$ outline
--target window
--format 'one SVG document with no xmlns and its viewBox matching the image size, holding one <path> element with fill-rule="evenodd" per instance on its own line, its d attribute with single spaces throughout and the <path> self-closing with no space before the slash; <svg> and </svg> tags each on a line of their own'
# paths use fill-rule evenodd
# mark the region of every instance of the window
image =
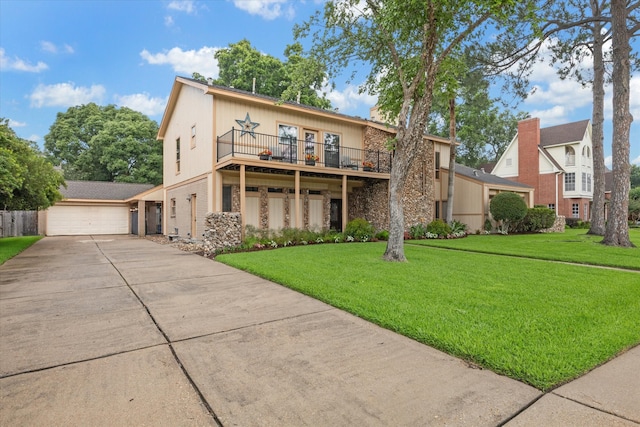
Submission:
<svg viewBox="0 0 640 427">
<path fill-rule="evenodd" d="M 231 212 L 232 210 L 232 187 L 228 185 L 224 185 L 222 189 L 222 211 L 225 212 Z"/>
<path fill-rule="evenodd" d="M 592 187 L 591 174 L 583 172 L 582 175 L 582 190 L 585 192 L 590 192 L 592 191 Z"/>
<path fill-rule="evenodd" d="M 592 185 L 591 174 L 587 174 L 587 191 L 590 192 L 592 191 Z"/>
<path fill-rule="evenodd" d="M 584 146 L 582 152 L 582 156 L 587 159 L 588 159 L 592 156 L 591 155 L 590 147 L 586 146 Z"/>
<path fill-rule="evenodd" d="M 180 138 L 177 138 L 176 141 L 176 173 L 179 173 L 180 171 L 180 149 L 181 151 L 180 142 Z"/>
<path fill-rule="evenodd" d="M 566 173 L 564 182 L 565 186 L 565 192 L 570 191 L 575 191 L 575 173 Z"/>
<path fill-rule="evenodd" d="M 548 208 L 555 211 L 555 205 L 554 203 L 550 203 L 549 205 L 548 203 Z"/>
<path fill-rule="evenodd" d="M 436 179 L 440 179 L 440 152 L 436 152 L 435 155 L 435 177 Z"/>
<path fill-rule="evenodd" d="M 575 150 L 571 147 L 565 147 L 565 165 L 568 166 L 575 166 Z"/>
<path fill-rule="evenodd" d="M 335 133 L 325 132 L 324 135 L 324 149 L 325 165 L 328 167 L 340 167 L 339 149 L 340 147 L 340 135 Z"/>
<path fill-rule="evenodd" d="M 440 217 L 440 203 L 441 202 L 437 201 L 435 203 L 435 212 L 434 217 L 435 219 L 439 219 Z"/>
<path fill-rule="evenodd" d="M 572 217 L 575 218 L 579 218 L 579 204 L 577 203 L 573 203 L 572 206 Z"/>
<path fill-rule="evenodd" d="M 589 219 L 589 203 L 584 203 L 583 208 L 583 219 L 584 221 L 588 221 Z"/>
<path fill-rule="evenodd" d="M 170 216 L 172 217 L 176 217 L 176 199 L 174 198 L 173 197 L 170 201 Z"/>
<path fill-rule="evenodd" d="M 193 125 L 191 128 L 191 147 L 192 149 L 195 148 L 196 144 L 196 125 Z"/>
<path fill-rule="evenodd" d="M 297 145 L 298 129 L 296 126 L 284 124 L 278 124 L 278 134 L 281 154 L 284 160 L 292 163 L 297 161 Z"/>
</svg>

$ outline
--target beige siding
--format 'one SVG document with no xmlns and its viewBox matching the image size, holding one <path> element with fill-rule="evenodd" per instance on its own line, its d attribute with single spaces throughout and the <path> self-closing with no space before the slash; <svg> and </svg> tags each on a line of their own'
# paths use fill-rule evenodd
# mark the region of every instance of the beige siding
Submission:
<svg viewBox="0 0 640 427">
<path fill-rule="evenodd" d="M 284 225 L 284 211 L 283 198 L 279 196 L 270 195 L 268 200 L 269 216 L 269 229 L 276 230 L 280 230 Z"/>
<path fill-rule="evenodd" d="M 204 231 L 204 219 L 206 215 L 208 203 L 207 182 L 207 178 L 203 178 L 167 190 L 167 202 L 166 207 L 167 215 L 165 234 L 173 234 L 176 227 L 180 236 L 187 237 L 188 233 L 191 233 L 191 224 L 192 206 L 191 201 L 187 199 L 194 194 L 196 195 L 196 213 L 197 225 L 196 234 L 192 237 L 200 239 Z M 176 202 L 176 213 L 175 217 L 171 215 L 171 201 L 173 198 Z"/>
<path fill-rule="evenodd" d="M 260 225 L 259 216 L 259 206 L 260 204 L 259 193 L 255 192 L 248 193 L 246 195 L 246 214 L 245 223 L 258 229 Z"/>
<path fill-rule="evenodd" d="M 309 228 L 313 230 L 318 230 L 322 229 L 323 225 L 323 201 L 322 196 L 317 196 L 317 198 L 309 198 Z"/>
</svg>

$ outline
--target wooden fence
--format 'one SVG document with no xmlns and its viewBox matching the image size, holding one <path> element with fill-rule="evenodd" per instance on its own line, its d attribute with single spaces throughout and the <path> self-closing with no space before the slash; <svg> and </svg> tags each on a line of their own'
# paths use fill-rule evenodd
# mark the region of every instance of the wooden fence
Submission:
<svg viewBox="0 0 640 427">
<path fill-rule="evenodd" d="M 29 236 L 38 235 L 38 211 L 0 211 L 0 237 L 8 237 Z"/>
</svg>

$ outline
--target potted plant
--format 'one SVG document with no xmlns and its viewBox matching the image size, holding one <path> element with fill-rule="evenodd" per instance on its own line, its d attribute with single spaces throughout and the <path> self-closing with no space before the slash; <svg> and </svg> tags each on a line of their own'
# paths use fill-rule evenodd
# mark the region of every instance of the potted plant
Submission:
<svg viewBox="0 0 640 427">
<path fill-rule="evenodd" d="M 320 157 L 312 153 L 309 153 L 305 155 L 305 161 L 306 165 L 315 165 L 316 161 L 318 161 Z"/>
<path fill-rule="evenodd" d="M 272 153 L 269 149 L 265 149 L 259 153 L 258 154 L 260 160 L 269 160 L 272 154 Z"/>
<path fill-rule="evenodd" d="M 366 171 L 373 171 L 374 166 L 373 162 L 368 161 L 364 161 L 363 164 L 363 170 Z"/>
</svg>

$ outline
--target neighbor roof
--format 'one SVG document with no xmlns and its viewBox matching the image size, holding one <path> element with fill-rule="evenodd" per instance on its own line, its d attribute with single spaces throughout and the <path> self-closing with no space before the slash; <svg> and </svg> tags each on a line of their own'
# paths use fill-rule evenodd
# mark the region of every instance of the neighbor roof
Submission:
<svg viewBox="0 0 640 427">
<path fill-rule="evenodd" d="M 484 172 L 480 169 L 476 169 L 468 167 L 464 165 L 456 163 L 455 168 L 455 173 L 463 176 L 471 178 L 478 181 L 494 185 L 509 186 L 519 187 L 526 188 L 534 188 L 530 186 L 516 181 L 509 180 L 489 173 Z"/>
<path fill-rule="evenodd" d="M 65 199 L 82 199 L 105 200 L 125 200 L 154 187 L 150 184 L 126 183 L 121 183 L 94 181 L 66 181 L 67 187 L 61 186 L 60 191 Z"/>
<path fill-rule="evenodd" d="M 543 147 L 563 144 L 572 142 L 581 141 L 584 137 L 589 121 L 588 119 L 584 120 L 540 129 L 540 145 Z"/>
</svg>

